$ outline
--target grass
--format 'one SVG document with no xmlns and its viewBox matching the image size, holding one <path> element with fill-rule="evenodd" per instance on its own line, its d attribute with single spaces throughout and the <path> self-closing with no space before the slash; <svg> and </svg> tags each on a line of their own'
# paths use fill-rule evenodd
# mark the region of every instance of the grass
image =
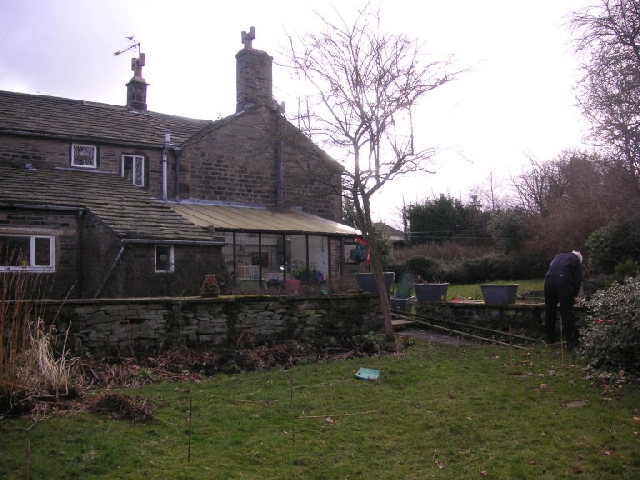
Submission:
<svg viewBox="0 0 640 480">
<path fill-rule="evenodd" d="M 375 478 L 379 479 L 552 478 L 640 478 L 639 390 L 622 382 L 614 388 L 594 384 L 570 355 L 542 347 L 527 352 L 510 347 L 443 345 L 417 340 L 400 355 L 297 365 L 290 370 L 278 369 L 228 376 L 220 375 L 197 381 L 158 384 L 135 389 L 124 389 L 119 392 L 146 398 L 156 406 L 154 419 L 142 425 L 86 413 L 64 414 L 35 420 L 26 418 L 0 420 L 0 478 L 27 478 L 72 479 L 103 478 L 136 479 L 314 479 Z M 362 366 L 382 370 L 378 381 L 355 380 L 354 373 Z"/>
</svg>

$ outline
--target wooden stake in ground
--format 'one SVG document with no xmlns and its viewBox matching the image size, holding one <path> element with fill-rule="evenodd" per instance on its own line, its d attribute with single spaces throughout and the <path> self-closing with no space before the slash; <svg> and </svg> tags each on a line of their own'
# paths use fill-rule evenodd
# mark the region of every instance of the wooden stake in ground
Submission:
<svg viewBox="0 0 640 480">
<path fill-rule="evenodd" d="M 291 356 L 289 359 L 289 366 L 290 388 L 290 410 L 291 424 L 292 442 L 295 447 L 295 422 L 293 402 L 293 360 Z"/>
<path fill-rule="evenodd" d="M 190 389 L 190 393 L 189 414 L 189 420 L 188 441 L 188 462 L 190 462 L 191 445 L 192 425 L 192 392 Z"/>
<path fill-rule="evenodd" d="M 28 480 L 29 476 L 30 462 L 30 439 L 27 439 L 26 444 L 26 448 L 25 475 L 25 480 Z"/>
</svg>

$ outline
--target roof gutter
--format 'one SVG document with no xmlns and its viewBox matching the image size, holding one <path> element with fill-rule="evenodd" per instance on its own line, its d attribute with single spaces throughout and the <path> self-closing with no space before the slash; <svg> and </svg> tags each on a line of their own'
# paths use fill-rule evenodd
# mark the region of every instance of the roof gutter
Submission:
<svg viewBox="0 0 640 480">
<path fill-rule="evenodd" d="M 120 145 L 134 148 L 149 149 L 158 149 L 157 143 L 141 143 L 124 140 L 114 139 L 106 139 L 102 137 L 82 136 L 75 137 L 67 135 L 43 133 L 9 129 L 0 129 L 0 133 L 11 135 L 33 137 L 35 138 L 61 140 L 75 142 L 81 142 L 94 143 L 104 145 Z"/>
<path fill-rule="evenodd" d="M 142 239 L 122 238 L 120 243 L 139 244 L 162 245 L 192 245 L 215 246 L 219 246 L 226 245 L 226 240 L 213 240 L 209 241 L 205 240 L 195 240 L 151 239 Z"/>
<path fill-rule="evenodd" d="M 32 204 L 9 202 L 0 202 L 0 206 L 5 207 L 19 208 L 40 209 L 50 210 L 65 211 L 84 211 L 87 209 L 84 207 L 68 206 L 53 205 L 43 204 Z"/>
</svg>

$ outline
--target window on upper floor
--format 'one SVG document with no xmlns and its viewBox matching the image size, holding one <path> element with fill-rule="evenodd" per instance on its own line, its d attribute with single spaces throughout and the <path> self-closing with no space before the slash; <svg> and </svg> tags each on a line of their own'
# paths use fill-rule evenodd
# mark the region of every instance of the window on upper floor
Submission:
<svg viewBox="0 0 640 480">
<path fill-rule="evenodd" d="M 4 235 L 0 234 L 0 271 L 19 271 L 23 270 L 32 271 L 55 271 L 55 237 L 51 236 L 37 235 Z"/>
<path fill-rule="evenodd" d="M 155 251 L 155 272 L 174 272 L 174 247 L 166 245 L 157 245 Z"/>
<path fill-rule="evenodd" d="M 145 160 L 144 156 L 136 155 L 122 155 L 122 164 L 121 168 L 122 176 L 124 177 L 134 185 L 141 187 L 145 187 Z"/>
<path fill-rule="evenodd" d="M 71 149 L 71 166 L 87 168 L 97 168 L 97 147 L 90 145 L 72 144 Z"/>
</svg>

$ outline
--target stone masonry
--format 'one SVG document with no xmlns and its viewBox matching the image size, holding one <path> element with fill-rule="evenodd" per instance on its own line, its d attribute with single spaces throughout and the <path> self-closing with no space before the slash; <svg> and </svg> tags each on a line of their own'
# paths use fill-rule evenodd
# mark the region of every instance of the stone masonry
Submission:
<svg viewBox="0 0 640 480">
<path fill-rule="evenodd" d="M 58 331 L 63 334 L 69 331 L 68 343 L 76 351 L 102 351 L 107 350 L 130 351 L 157 350 L 174 346 L 199 347 L 212 347 L 218 345 L 235 345 L 243 335 L 251 334 L 258 343 L 270 340 L 303 339 L 310 341 L 320 341 L 329 338 L 342 338 L 382 331 L 383 319 L 379 311 L 379 302 L 376 298 L 356 294 L 350 295 L 309 297 L 265 296 L 220 297 L 209 299 L 199 297 L 107 300 L 74 300 L 63 302 L 46 301 L 44 318 L 57 318 Z"/>
</svg>

